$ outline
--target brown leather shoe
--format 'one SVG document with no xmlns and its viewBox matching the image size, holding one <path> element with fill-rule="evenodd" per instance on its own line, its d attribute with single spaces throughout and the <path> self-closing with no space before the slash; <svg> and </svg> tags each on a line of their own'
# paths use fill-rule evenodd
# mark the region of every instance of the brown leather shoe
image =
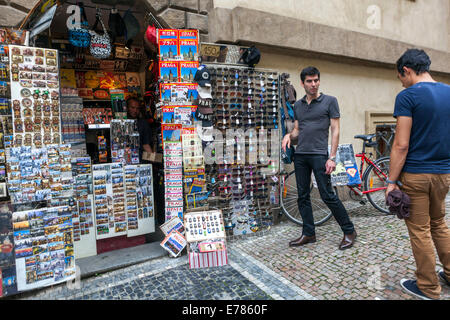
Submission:
<svg viewBox="0 0 450 320">
<path fill-rule="evenodd" d="M 300 246 L 304 245 L 308 243 L 312 243 L 316 242 L 316 237 L 314 236 L 305 236 L 303 235 L 299 238 L 289 242 L 289 246 L 292 247 Z"/>
<path fill-rule="evenodd" d="M 339 246 L 339 249 L 342 250 L 347 249 L 352 247 L 354 243 L 357 236 L 357 234 L 355 230 L 352 234 L 346 235 L 344 233 L 344 237 Z"/>
</svg>

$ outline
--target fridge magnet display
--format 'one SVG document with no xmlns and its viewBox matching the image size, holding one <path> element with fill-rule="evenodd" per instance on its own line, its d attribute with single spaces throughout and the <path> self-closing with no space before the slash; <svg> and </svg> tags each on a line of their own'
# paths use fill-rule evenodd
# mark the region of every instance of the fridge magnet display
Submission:
<svg viewBox="0 0 450 320">
<path fill-rule="evenodd" d="M 220 210 L 209 210 L 211 211 L 195 212 L 186 213 L 184 218 L 184 222 L 186 234 L 186 238 L 188 242 L 193 242 L 206 240 L 218 238 L 225 238 L 225 232 L 222 214 Z"/>
<path fill-rule="evenodd" d="M 221 210 L 211 210 L 209 211 L 186 213 L 184 217 L 185 232 L 188 249 L 189 268 L 200 268 L 222 266 L 228 264 L 226 244 L 225 231 Z"/>
<path fill-rule="evenodd" d="M 139 164 L 139 135 L 136 120 L 111 120 L 111 152 L 112 162 L 121 162 L 124 164 Z"/>
<path fill-rule="evenodd" d="M 33 56 L 36 52 L 40 55 L 40 51 L 34 48 L 11 46 L 11 51 L 17 55 L 10 60 L 11 74 L 11 98 L 13 102 L 13 109 L 14 133 L 20 133 L 28 132 L 24 140 L 18 139 L 20 147 L 24 141 L 26 145 L 30 145 L 38 148 L 44 145 L 52 143 L 51 135 L 60 134 L 59 101 L 59 75 L 57 61 L 57 50 L 45 50 L 47 58 L 47 62 L 40 56 Z M 50 139 L 38 139 L 46 132 L 50 134 Z M 53 125 L 49 124 L 49 117 L 53 117 Z M 43 110 L 44 121 L 40 122 Z M 48 138 L 49 135 L 43 136 Z"/>
</svg>

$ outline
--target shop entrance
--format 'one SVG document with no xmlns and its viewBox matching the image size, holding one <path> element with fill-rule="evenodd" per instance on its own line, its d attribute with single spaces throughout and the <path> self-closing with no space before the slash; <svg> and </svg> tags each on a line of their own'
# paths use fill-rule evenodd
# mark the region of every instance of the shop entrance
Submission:
<svg viewBox="0 0 450 320">
<path fill-rule="evenodd" d="M 96 254 L 161 240 L 158 226 L 164 222 L 161 191 L 162 165 L 156 161 L 143 160 L 142 141 L 150 146 L 152 152 L 157 153 L 159 148 L 158 138 L 160 126 L 155 114 L 155 90 L 158 77 L 153 66 L 157 64 L 157 54 L 156 47 L 145 46 L 144 37 L 148 24 L 158 26 L 158 21 L 152 17 L 143 1 L 104 1 L 88 0 L 83 2 L 71 1 L 64 1 L 57 8 L 49 29 L 32 39 L 35 47 L 58 49 L 60 65 L 61 85 L 61 132 L 63 141 L 72 145 L 72 158 L 90 157 L 93 176 L 93 186 L 94 224 L 91 232 L 95 234 Z M 114 164 L 122 161 L 123 165 L 152 164 L 153 196 L 149 222 L 141 223 L 139 218 L 147 215 L 139 210 L 136 212 L 138 224 L 135 230 L 130 230 L 131 222 L 128 214 L 121 217 L 116 214 L 114 223 L 109 219 L 109 228 L 100 229 L 103 216 L 102 209 L 98 210 L 98 206 L 102 204 L 102 200 L 96 200 L 96 176 L 98 172 L 106 173 L 107 178 L 120 179 L 114 173 Z M 97 41 L 84 48 L 81 43 L 85 30 L 68 30 L 72 23 L 80 21 L 89 31 L 97 34 Z M 127 202 L 127 195 L 110 190 L 114 212 L 123 205 L 133 208 L 133 201 Z M 139 120 L 131 122 L 132 117 L 127 111 L 126 101 L 131 98 L 135 98 L 140 102 Z M 93 246 L 93 237 L 83 243 L 78 246 Z M 93 253 L 92 250 L 77 250 L 84 253 L 80 257 Z M 127 223 L 120 224 L 124 219 L 128 219 Z M 103 51 L 110 51 L 101 57 Z M 118 203 L 116 199 L 125 199 Z"/>
</svg>

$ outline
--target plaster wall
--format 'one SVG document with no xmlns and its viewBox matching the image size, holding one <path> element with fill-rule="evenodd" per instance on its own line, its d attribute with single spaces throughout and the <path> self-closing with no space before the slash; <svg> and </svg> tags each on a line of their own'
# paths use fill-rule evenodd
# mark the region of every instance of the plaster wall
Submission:
<svg viewBox="0 0 450 320">
<path fill-rule="evenodd" d="M 450 51 L 450 0 L 444 0 L 319 0 L 259 0 L 255 1 L 243 0 L 214 0 L 214 8 L 221 8 L 232 9 L 236 7 L 242 7 L 329 26 L 362 33 L 444 51 Z"/>
<path fill-rule="evenodd" d="M 261 53 L 261 60 L 257 67 L 272 69 L 290 74 L 290 81 L 295 87 L 298 99 L 304 96 L 305 92 L 300 83 L 300 73 L 303 68 L 309 66 L 315 66 L 321 71 L 321 80 L 320 91 L 338 98 L 341 114 L 341 120 L 340 143 L 352 143 L 356 152 L 360 152 L 362 145 L 360 140 L 355 140 L 353 135 L 374 133 L 366 129 L 372 127 L 366 121 L 366 111 L 372 111 L 376 113 L 385 113 L 392 114 L 396 95 L 404 88 L 396 77 L 396 71 L 393 69 L 354 65 L 345 64 L 312 57 L 306 57 L 294 54 L 290 55 L 279 53 L 263 49 Z M 450 77 L 433 75 L 435 80 L 450 84 Z M 392 116 L 388 115 L 384 118 L 396 122 Z"/>
</svg>

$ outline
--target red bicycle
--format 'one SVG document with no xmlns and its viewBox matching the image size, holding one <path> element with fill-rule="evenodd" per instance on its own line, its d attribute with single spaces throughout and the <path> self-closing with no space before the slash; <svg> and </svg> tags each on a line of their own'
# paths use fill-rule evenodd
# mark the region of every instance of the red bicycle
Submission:
<svg viewBox="0 0 450 320">
<path fill-rule="evenodd" d="M 349 194 L 352 200 L 358 201 L 362 204 L 367 204 L 363 199 L 363 195 L 367 198 L 374 208 L 384 214 L 388 214 L 389 210 L 385 203 L 385 190 L 387 187 L 386 179 L 388 178 L 390 157 L 382 157 L 373 161 L 373 154 L 369 153 L 367 157 L 366 147 L 373 147 L 377 146 L 377 141 L 372 141 L 376 134 L 368 135 L 357 135 L 353 138 L 363 140 L 363 145 L 362 152 L 355 155 L 356 157 L 361 158 L 360 170 L 359 171 L 362 183 L 357 185 L 346 185 L 349 190 Z M 295 170 L 281 176 L 281 189 L 280 200 L 282 211 L 292 222 L 302 225 L 302 218 L 297 206 L 298 193 L 295 176 Z M 318 190 L 312 181 L 310 196 L 313 212 L 315 225 L 321 225 L 331 218 L 332 214 L 326 205 L 322 201 Z M 333 189 L 338 196 L 338 188 L 334 186 Z"/>
</svg>

